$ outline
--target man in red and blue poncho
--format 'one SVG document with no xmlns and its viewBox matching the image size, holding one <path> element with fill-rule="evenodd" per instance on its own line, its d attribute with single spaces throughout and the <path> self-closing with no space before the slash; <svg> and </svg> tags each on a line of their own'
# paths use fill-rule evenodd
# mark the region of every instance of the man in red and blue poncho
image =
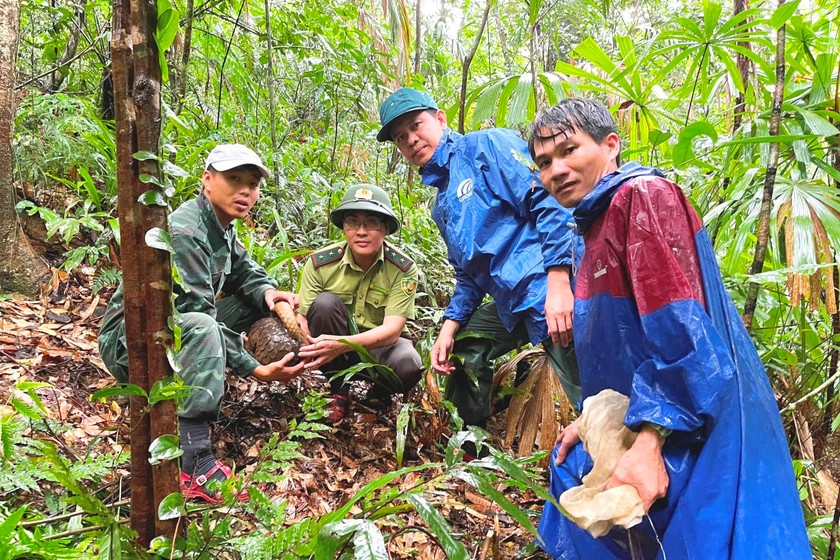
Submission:
<svg viewBox="0 0 840 560">
<path fill-rule="evenodd" d="M 788 447 L 774 397 L 761 361 L 723 285 L 711 242 L 701 221 L 680 188 L 657 170 L 630 163 L 619 167 L 620 141 L 610 113 L 601 103 L 582 99 L 567 99 L 539 114 L 531 127 L 530 149 L 544 186 L 564 207 L 575 207 L 574 218 L 586 247 L 576 278 L 573 329 L 584 399 L 608 388 L 630 397 L 624 424 L 639 434 L 633 445 L 621 458 L 607 488 L 629 483 L 637 489 L 648 514 L 634 529 L 615 528 L 607 535 L 595 540 L 547 503 L 539 527 L 543 547 L 557 560 L 635 558 L 720 560 L 725 559 L 805 559 L 811 557 Z M 593 463 L 580 442 L 577 421 L 560 433 L 552 464 L 551 493 L 558 498 L 566 489 L 579 485 Z"/>
</svg>

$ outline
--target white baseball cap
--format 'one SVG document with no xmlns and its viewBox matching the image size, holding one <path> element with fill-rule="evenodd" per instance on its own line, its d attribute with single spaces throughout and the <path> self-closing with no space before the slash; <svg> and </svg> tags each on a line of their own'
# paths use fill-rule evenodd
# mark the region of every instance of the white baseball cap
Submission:
<svg viewBox="0 0 840 560">
<path fill-rule="evenodd" d="M 241 144 L 219 144 L 211 151 L 206 160 L 205 169 L 208 169 L 211 165 L 215 170 L 223 172 L 240 166 L 249 165 L 254 165 L 259 169 L 262 176 L 267 179 L 270 175 L 269 171 L 263 164 L 259 156 L 251 149 Z"/>
</svg>

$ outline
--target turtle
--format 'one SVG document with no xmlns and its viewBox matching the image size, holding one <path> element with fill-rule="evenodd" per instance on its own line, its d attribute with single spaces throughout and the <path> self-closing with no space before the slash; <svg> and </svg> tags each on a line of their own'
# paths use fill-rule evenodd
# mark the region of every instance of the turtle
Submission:
<svg viewBox="0 0 840 560">
<path fill-rule="evenodd" d="M 248 333 L 245 348 L 262 364 L 267 364 L 280 360 L 290 352 L 297 353 L 301 346 L 306 343 L 305 337 L 295 319 L 295 313 L 287 302 L 278 302 L 274 307 L 275 314 L 255 322 Z M 297 363 L 296 357 L 289 365 Z"/>
</svg>

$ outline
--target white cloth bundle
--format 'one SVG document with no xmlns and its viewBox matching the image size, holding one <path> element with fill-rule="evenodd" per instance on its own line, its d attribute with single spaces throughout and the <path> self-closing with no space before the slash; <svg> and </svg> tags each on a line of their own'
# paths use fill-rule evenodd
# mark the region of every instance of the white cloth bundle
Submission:
<svg viewBox="0 0 840 560">
<path fill-rule="evenodd" d="M 592 458 L 594 463 L 593 469 L 582 480 L 583 484 L 565 491 L 560 497 L 559 503 L 577 525 L 597 538 L 606 535 L 615 524 L 627 529 L 640 523 L 645 513 L 641 499 L 636 489 L 628 484 L 605 490 L 621 456 L 633 445 L 637 434 L 626 427 L 623 422 L 629 403 L 629 398 L 608 388 L 584 400 L 579 432 L 584 448 Z"/>
</svg>

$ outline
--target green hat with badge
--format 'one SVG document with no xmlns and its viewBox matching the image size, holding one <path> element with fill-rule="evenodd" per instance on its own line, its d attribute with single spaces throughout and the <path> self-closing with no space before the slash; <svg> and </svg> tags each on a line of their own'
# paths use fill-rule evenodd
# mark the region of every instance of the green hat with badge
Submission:
<svg viewBox="0 0 840 560">
<path fill-rule="evenodd" d="M 394 120 L 403 115 L 413 111 L 429 109 L 440 109 L 436 103 L 428 93 L 408 87 L 403 87 L 394 92 L 384 101 L 380 107 L 380 119 L 381 129 L 377 135 L 377 141 L 383 142 L 392 140 L 390 126 Z"/>
<path fill-rule="evenodd" d="M 331 221 L 337 228 L 342 228 L 345 213 L 352 211 L 363 211 L 382 216 L 388 225 L 389 235 L 399 230 L 400 225 L 394 211 L 388 194 L 381 188 L 371 184 L 361 183 L 352 186 L 346 191 L 339 205 L 330 214 Z"/>
</svg>

